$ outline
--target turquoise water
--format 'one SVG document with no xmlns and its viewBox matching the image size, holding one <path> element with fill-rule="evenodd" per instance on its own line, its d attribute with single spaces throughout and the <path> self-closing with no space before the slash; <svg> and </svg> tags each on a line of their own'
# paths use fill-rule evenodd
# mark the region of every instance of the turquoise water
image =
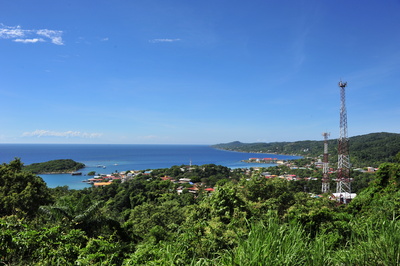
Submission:
<svg viewBox="0 0 400 266">
<path fill-rule="evenodd" d="M 168 168 L 175 165 L 191 164 L 195 165 L 212 164 L 222 165 L 232 168 L 246 168 L 264 166 L 268 166 L 263 164 L 249 164 L 240 161 L 253 157 L 262 158 L 277 158 L 281 160 L 300 158 L 296 156 L 279 155 L 273 154 L 246 153 L 218 150 L 206 145 L 117 145 L 95 144 L 0 144 L 0 163 L 8 163 L 16 157 L 20 158 L 25 165 L 57 159 L 72 159 L 78 162 L 84 163 L 86 167 L 80 170 L 84 176 L 73 176 L 69 174 L 45 175 L 40 175 L 45 181 L 49 187 L 54 187 L 67 185 L 72 189 L 81 189 L 90 185 L 82 182 L 88 172 L 93 171 L 99 174 L 109 174 L 117 171 L 154 169 L 161 168 Z"/>
</svg>

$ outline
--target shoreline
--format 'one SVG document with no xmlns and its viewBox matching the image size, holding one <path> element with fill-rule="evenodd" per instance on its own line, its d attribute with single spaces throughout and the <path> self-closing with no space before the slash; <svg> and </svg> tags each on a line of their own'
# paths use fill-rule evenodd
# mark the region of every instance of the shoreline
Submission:
<svg viewBox="0 0 400 266">
<path fill-rule="evenodd" d="M 210 147 L 217 150 L 218 150 L 234 152 L 243 153 L 250 153 L 265 154 L 269 154 L 289 156 L 293 156 L 304 157 L 303 155 L 293 154 L 289 154 L 273 152 L 254 151 L 245 151 L 239 150 L 227 149 L 219 148 L 211 146 Z"/>
<path fill-rule="evenodd" d="M 63 174 L 70 174 L 72 175 L 74 173 L 78 173 L 76 172 L 82 169 L 85 169 L 83 168 L 73 171 L 64 171 L 58 172 L 60 171 L 50 172 L 43 172 L 35 173 L 33 174 L 40 175 L 48 175 Z M 81 175 L 83 175 L 82 173 Z"/>
</svg>

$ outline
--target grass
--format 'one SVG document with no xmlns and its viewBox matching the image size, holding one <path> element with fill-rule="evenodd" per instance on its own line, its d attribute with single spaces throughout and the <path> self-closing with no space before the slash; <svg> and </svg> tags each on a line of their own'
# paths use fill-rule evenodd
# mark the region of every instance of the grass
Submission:
<svg viewBox="0 0 400 266">
<path fill-rule="evenodd" d="M 284 223 L 275 218 L 271 218 L 264 222 L 252 222 L 247 237 L 239 239 L 237 247 L 227 250 L 222 250 L 219 256 L 215 258 L 201 258 L 188 256 L 187 247 L 178 243 L 166 243 L 156 250 L 152 249 L 154 256 L 143 264 L 148 265 L 177 265 L 208 266 L 213 265 L 224 266 L 239 266 L 298 265 L 369 265 L 400 265 L 400 221 L 385 221 L 366 224 L 362 221 L 353 224 L 354 229 L 346 244 L 338 245 L 329 239 L 336 237 L 335 232 L 320 234 L 313 239 L 299 223 Z M 131 265 L 128 260 L 125 265 Z M 362 223 L 363 227 L 359 227 Z"/>
</svg>

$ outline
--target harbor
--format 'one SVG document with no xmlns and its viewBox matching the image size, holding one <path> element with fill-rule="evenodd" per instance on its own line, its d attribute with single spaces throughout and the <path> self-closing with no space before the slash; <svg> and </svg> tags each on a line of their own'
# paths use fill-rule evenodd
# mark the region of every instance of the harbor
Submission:
<svg viewBox="0 0 400 266">
<path fill-rule="evenodd" d="M 278 160 L 278 158 L 250 158 L 247 160 L 243 160 L 240 162 L 251 163 L 256 163 L 273 164 L 283 164 L 283 160 Z"/>
</svg>

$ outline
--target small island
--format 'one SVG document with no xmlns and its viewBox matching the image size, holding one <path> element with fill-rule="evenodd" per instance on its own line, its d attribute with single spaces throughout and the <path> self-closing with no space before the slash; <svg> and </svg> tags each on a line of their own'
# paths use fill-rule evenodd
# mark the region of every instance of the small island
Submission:
<svg viewBox="0 0 400 266">
<path fill-rule="evenodd" d="M 25 166 L 24 167 L 24 171 L 28 171 L 37 174 L 58 174 L 67 173 L 76 174 L 76 171 L 85 167 L 85 164 L 77 162 L 71 159 L 58 159 L 40 163 L 35 163 Z"/>
</svg>

